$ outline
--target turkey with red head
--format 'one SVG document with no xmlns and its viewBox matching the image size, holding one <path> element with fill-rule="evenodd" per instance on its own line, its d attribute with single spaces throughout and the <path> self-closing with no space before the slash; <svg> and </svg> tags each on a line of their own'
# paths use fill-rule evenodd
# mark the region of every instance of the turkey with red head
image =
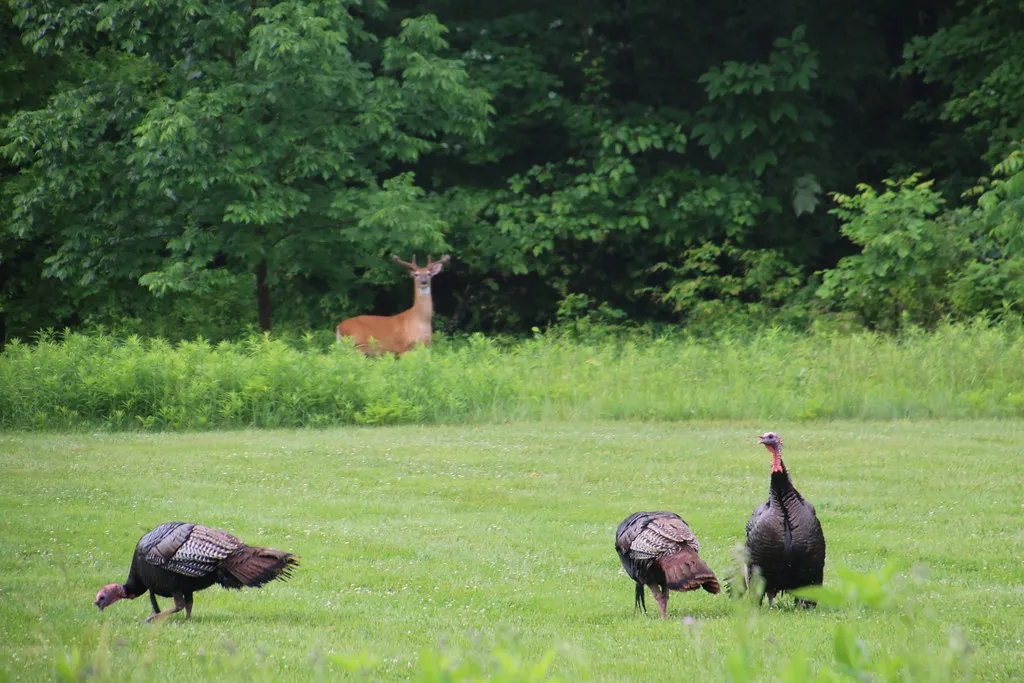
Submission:
<svg viewBox="0 0 1024 683">
<path fill-rule="evenodd" d="M 274 579 L 285 580 L 299 563 L 293 554 L 268 548 L 248 546 L 236 537 L 224 531 L 197 524 L 182 522 L 171 522 L 160 525 L 144 535 L 137 544 L 130 567 L 127 580 L 124 584 L 110 584 L 99 590 L 94 603 L 100 610 L 121 599 L 133 599 L 149 591 L 154 612 L 146 621 L 163 617 L 185 609 L 186 619 L 190 619 L 194 593 L 217 583 L 226 588 L 258 587 Z M 156 599 L 156 595 L 174 598 L 174 607 L 161 612 Z"/>
<path fill-rule="evenodd" d="M 663 618 L 667 617 L 668 590 L 687 591 L 702 588 L 713 595 L 720 592 L 719 582 L 708 566 L 698 555 L 700 545 L 687 523 L 677 514 L 669 512 L 635 512 L 619 525 L 616 535 L 616 550 L 627 575 L 636 582 L 635 605 L 646 613 L 644 586 L 647 585 L 658 604 Z"/>
<path fill-rule="evenodd" d="M 764 592 L 761 597 L 767 595 L 770 609 L 778 593 L 803 587 L 822 584 L 826 552 L 826 542 L 814 506 L 803 498 L 793 485 L 781 456 L 783 444 L 780 436 L 774 432 L 767 432 L 759 437 L 759 441 L 772 453 L 769 498 L 755 509 L 746 526 L 746 547 L 747 561 L 744 574 L 748 584 L 755 568 L 760 572 L 764 582 Z M 798 599 L 796 603 L 806 606 L 815 606 L 812 601 Z"/>
</svg>

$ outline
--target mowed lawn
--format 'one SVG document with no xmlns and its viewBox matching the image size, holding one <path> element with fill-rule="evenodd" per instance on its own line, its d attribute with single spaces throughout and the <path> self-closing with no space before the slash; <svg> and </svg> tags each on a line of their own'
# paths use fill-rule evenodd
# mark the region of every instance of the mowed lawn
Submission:
<svg viewBox="0 0 1024 683">
<path fill-rule="evenodd" d="M 415 427 L 181 434 L 0 434 L 0 669 L 13 680 L 52 680 L 58 673 L 112 680 L 416 678 L 424 665 L 464 661 L 489 674 L 553 658 L 547 674 L 570 680 L 726 680 L 726 661 L 745 637 L 756 680 L 775 680 L 795 655 L 806 655 L 812 671 L 836 666 L 832 634 L 841 622 L 858 634 L 870 658 L 914 653 L 938 666 L 962 628 L 976 680 L 1024 680 L 1024 422 L 933 421 L 908 423 L 538 423 L 464 427 Z M 668 620 L 633 612 L 633 583 L 623 574 L 612 544 L 616 525 L 636 509 L 678 511 L 703 543 L 702 555 L 714 570 L 726 574 L 750 511 L 767 497 L 770 457 L 754 436 L 771 428 L 783 434 L 785 460 L 798 489 L 816 505 L 828 541 L 826 585 L 835 585 L 837 566 L 868 573 L 895 562 L 894 607 L 883 611 L 860 606 L 798 611 L 788 597 L 781 608 L 748 619 L 726 595 L 672 593 Z M 248 542 L 296 552 L 303 563 L 291 581 L 238 592 L 213 587 L 197 594 L 191 623 L 179 613 L 159 624 L 147 624 L 149 598 L 119 602 L 101 614 L 91 603 L 100 586 L 125 580 L 134 545 L 145 531 L 172 519 L 226 528 Z"/>
</svg>

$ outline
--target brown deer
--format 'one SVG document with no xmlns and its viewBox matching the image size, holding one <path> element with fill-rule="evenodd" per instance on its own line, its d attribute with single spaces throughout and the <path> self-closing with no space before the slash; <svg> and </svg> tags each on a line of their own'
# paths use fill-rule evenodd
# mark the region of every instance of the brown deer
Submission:
<svg viewBox="0 0 1024 683">
<path fill-rule="evenodd" d="M 350 337 L 354 340 L 356 348 L 368 355 L 387 353 L 402 354 L 418 343 L 429 347 L 432 340 L 432 320 L 433 310 L 430 279 L 442 271 L 443 264 L 450 260 L 447 254 L 435 262 L 428 256 L 428 263 L 421 268 L 416 263 L 415 254 L 411 263 L 403 261 L 396 256 L 392 256 L 395 262 L 409 269 L 414 280 L 414 303 L 412 307 L 398 314 L 391 316 L 362 315 L 344 320 L 336 328 L 336 338 L 339 343 L 343 337 Z"/>
</svg>

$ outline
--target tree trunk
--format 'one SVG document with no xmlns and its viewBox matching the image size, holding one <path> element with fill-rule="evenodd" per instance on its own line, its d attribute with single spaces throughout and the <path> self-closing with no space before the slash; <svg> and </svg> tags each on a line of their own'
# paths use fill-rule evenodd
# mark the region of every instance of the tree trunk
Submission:
<svg viewBox="0 0 1024 683">
<path fill-rule="evenodd" d="M 271 313 L 270 292 L 267 280 L 267 262 L 265 257 L 256 265 L 256 290 L 258 306 L 258 322 L 260 330 L 264 332 L 271 332 Z"/>
</svg>

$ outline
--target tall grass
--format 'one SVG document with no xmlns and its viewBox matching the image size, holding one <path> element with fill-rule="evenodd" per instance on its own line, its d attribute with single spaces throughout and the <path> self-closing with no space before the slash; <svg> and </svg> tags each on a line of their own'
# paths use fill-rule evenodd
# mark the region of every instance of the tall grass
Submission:
<svg viewBox="0 0 1024 683">
<path fill-rule="evenodd" d="M 559 419 L 798 419 L 995 418 L 1024 416 L 1024 339 L 1014 327 L 948 325 L 933 332 L 887 336 L 869 332 L 804 334 L 770 329 L 750 336 L 706 339 L 637 336 L 586 343 L 544 333 L 518 343 L 502 343 L 477 335 L 458 341 L 444 341 L 399 357 L 368 358 L 344 346 L 322 347 L 310 338 L 293 344 L 266 336 L 213 345 L 202 340 L 172 345 L 158 339 L 68 334 L 62 341 L 48 336 L 33 344 L 11 343 L 0 359 L 0 428 L 55 430 L 87 428 L 180 430 L 408 423 L 473 423 Z"/>
</svg>

